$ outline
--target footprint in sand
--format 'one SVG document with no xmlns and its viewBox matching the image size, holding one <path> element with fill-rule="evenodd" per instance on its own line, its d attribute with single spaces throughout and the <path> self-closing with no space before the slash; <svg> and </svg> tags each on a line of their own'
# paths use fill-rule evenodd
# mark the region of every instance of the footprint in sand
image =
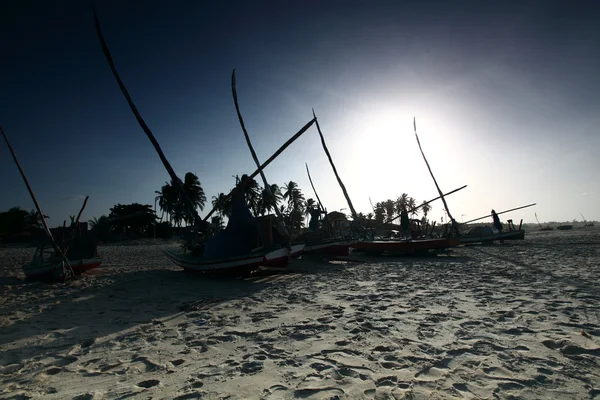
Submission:
<svg viewBox="0 0 600 400">
<path fill-rule="evenodd" d="M 346 393 L 342 389 L 333 387 L 327 387 L 323 388 L 312 388 L 296 389 L 294 392 L 294 398 L 306 398 L 311 397 L 318 394 L 324 398 L 328 398 L 330 399 L 335 398 L 334 396 L 344 395 Z"/>
<path fill-rule="evenodd" d="M 149 379 L 151 380 L 146 380 L 138 383 L 137 386 L 139 387 L 146 388 L 150 388 L 156 386 L 160 384 L 160 381 L 156 379 Z"/>
</svg>

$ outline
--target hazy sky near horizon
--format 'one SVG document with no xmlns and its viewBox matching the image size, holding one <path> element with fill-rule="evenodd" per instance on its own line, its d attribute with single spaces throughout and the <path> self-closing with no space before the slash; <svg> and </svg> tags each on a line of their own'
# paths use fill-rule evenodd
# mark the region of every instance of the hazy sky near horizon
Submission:
<svg viewBox="0 0 600 400">
<path fill-rule="evenodd" d="M 436 178 L 445 192 L 466 184 L 470 186 L 448 198 L 449 210 L 460 221 L 534 202 L 538 206 L 505 216 L 532 222 L 536 211 L 541 220 L 600 219 L 599 147 L 600 103 L 600 5 L 593 1 L 308 1 L 206 2 L 174 1 L 98 1 L 94 3 L 115 63 L 137 106 L 180 178 L 189 170 L 197 174 L 209 199 L 219 192 L 228 192 L 234 184 L 232 175 L 252 172 L 255 168 L 237 120 L 231 96 L 230 75 L 235 67 L 241 109 L 259 160 L 263 161 L 311 118 L 314 107 L 336 165 L 357 211 L 370 212 L 369 196 L 373 203 L 407 193 L 421 201 L 438 196 L 412 132 L 412 116 L 416 116 L 419 136 Z M 77 1 L 25 1 L 0 4 L 0 46 L 3 60 L 0 64 L 0 120 L 53 227 L 77 212 L 85 195 L 91 196 L 83 219 L 108 213 L 113 204 L 137 202 L 154 205 L 155 193 L 169 178 L 153 148 L 130 111 L 106 63 L 95 33 L 90 3 Z M 329 211 L 348 208 L 313 127 L 264 171 L 270 183 L 297 182 L 307 198 L 313 196 L 303 163 L 308 162 L 316 189 Z M 0 149 L 1 211 L 17 205 L 34 208 L 4 142 Z M 439 221 L 443 204 L 433 203 L 432 217 Z"/>
</svg>

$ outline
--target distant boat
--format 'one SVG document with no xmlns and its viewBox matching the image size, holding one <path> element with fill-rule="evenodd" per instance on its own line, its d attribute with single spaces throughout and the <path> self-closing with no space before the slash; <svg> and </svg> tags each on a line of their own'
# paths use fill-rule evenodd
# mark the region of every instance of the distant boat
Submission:
<svg viewBox="0 0 600 400">
<path fill-rule="evenodd" d="M 594 223 L 590 221 L 591 222 L 586 221 L 584 216 L 583 215 L 582 213 L 581 215 L 584 222 L 584 226 L 586 227 L 590 227 L 594 226 Z"/>
<path fill-rule="evenodd" d="M 573 229 L 573 225 L 561 225 L 556 227 L 557 230 L 569 230 Z"/>
<path fill-rule="evenodd" d="M 449 248 L 458 246 L 459 240 L 455 238 L 437 238 L 436 239 L 394 240 L 359 241 L 350 246 L 356 251 L 377 255 L 385 253 L 390 255 L 399 254 L 411 254 L 413 255 L 429 253 L 430 250 L 434 250 L 441 251 Z"/>
<path fill-rule="evenodd" d="M 539 231 L 550 231 L 554 229 L 554 228 L 547 225 L 548 226 L 542 227 L 542 226 L 539 221 L 537 215 L 537 213 L 533 213 L 535 214 L 536 221 L 538 222 L 539 227 Z"/>
<path fill-rule="evenodd" d="M 521 229 L 516 229 L 498 233 L 494 233 L 492 229 L 488 227 L 479 227 L 471 229 L 465 236 L 460 237 L 460 244 L 479 243 L 490 243 L 497 240 L 503 241 L 506 240 L 524 240 L 525 235 L 525 231 Z"/>
<path fill-rule="evenodd" d="M 270 267 L 284 267 L 288 264 L 290 259 L 297 258 L 303 251 L 305 245 L 295 245 L 290 248 L 283 248 L 267 250 L 263 249 L 236 257 L 213 259 L 205 259 L 192 254 L 182 254 L 176 251 L 170 250 L 163 250 L 163 253 L 175 264 L 183 268 L 186 272 L 209 273 L 223 272 L 229 274 L 238 274 L 243 275 L 251 272 L 257 269 L 261 266 Z"/>
</svg>

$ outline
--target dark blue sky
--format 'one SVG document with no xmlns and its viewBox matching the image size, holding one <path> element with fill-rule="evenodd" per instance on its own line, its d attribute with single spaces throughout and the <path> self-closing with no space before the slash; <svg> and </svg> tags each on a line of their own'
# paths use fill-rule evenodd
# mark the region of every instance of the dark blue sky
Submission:
<svg viewBox="0 0 600 400">
<path fill-rule="evenodd" d="M 339 170 L 359 211 L 369 212 L 368 198 L 381 201 L 405 191 L 421 200 L 436 197 L 435 189 L 415 145 L 410 118 L 416 114 L 423 147 L 444 190 L 470 185 L 449 202 L 454 214 L 475 216 L 536 201 L 541 219 L 574 219 L 582 212 L 589 219 L 600 219 L 596 206 L 600 187 L 595 175 L 598 170 L 600 83 L 599 6 L 593 1 L 520 1 L 516 2 L 448 1 L 361 2 L 345 1 L 210 2 L 154 1 L 96 1 L 96 6 L 106 39 L 118 69 L 133 98 L 178 174 L 197 173 L 209 198 L 233 185 L 232 175 L 253 171 L 253 164 L 237 121 L 230 91 L 230 71 L 236 67 L 241 108 L 256 151 L 262 161 L 310 119 L 314 106 Z M 133 117 L 110 72 L 95 35 L 91 4 L 78 1 L 38 2 L 26 1 L 1 4 L 0 123 L 5 129 L 53 226 L 77 212 L 83 195 L 91 195 L 85 219 L 105 214 L 113 204 L 133 202 L 154 203 L 154 192 L 169 178 L 153 149 Z M 303 165 L 308 161 L 320 196 L 330 210 L 346 207 L 313 128 L 266 171 L 268 180 L 280 184 L 290 180 L 298 182 L 308 197 L 312 196 Z M 0 210 L 16 205 L 33 208 L 5 145 L 1 145 L 0 173 L 3 189 Z M 512 217 L 533 220 L 532 209 Z M 442 210 L 440 204 L 434 204 L 434 216 Z"/>
</svg>

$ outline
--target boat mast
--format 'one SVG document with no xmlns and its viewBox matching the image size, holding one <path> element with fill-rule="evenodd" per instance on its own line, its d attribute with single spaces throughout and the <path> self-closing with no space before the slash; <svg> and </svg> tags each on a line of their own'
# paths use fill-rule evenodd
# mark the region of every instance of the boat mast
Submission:
<svg viewBox="0 0 600 400">
<path fill-rule="evenodd" d="M 409 214 L 417 210 L 425 205 L 437 200 L 441 198 L 441 196 L 439 196 L 435 198 L 425 202 L 409 210 L 408 211 Z M 452 191 L 444 194 L 444 196 L 448 196 L 463 189 L 467 187 L 467 185 L 465 185 Z M 398 215 L 394 217 L 384 222 L 385 223 L 389 223 L 401 217 Z"/>
<path fill-rule="evenodd" d="M 247 143 L 247 144 L 257 168 L 260 168 L 260 163 L 250 140 L 239 106 L 236 87 L 236 82 L 235 69 L 233 69 L 231 80 L 232 92 L 234 102 L 238 118 Z M 277 225 L 286 235 L 290 235 L 283 221 L 283 216 L 275 203 L 275 212 L 277 216 Z M 265 173 L 261 170 L 260 175 L 262 179 L 266 193 L 271 203 L 274 199 L 274 196 L 266 179 Z"/>
<path fill-rule="evenodd" d="M 354 220 L 357 221 L 357 214 L 352 203 L 345 187 L 340 177 L 334 164 L 331 156 L 325 142 L 324 137 L 320 128 L 317 118 L 313 108 L 313 114 L 316 124 L 317 129 L 320 136 L 321 142 L 324 150 L 332 168 L 338 182 L 346 199 Z"/>
<path fill-rule="evenodd" d="M 415 136 L 421 153 L 429 171 L 432 178 L 442 201 L 445 209 L 448 216 L 451 220 L 452 227 L 458 237 L 460 235 L 457 223 L 451 214 L 443 194 L 433 174 L 429 164 L 423 151 L 420 142 L 417 132 L 416 125 L 416 119 L 417 118 L 413 117 L 413 124 Z"/>
<path fill-rule="evenodd" d="M 50 240 L 54 251 L 62 257 L 62 272 L 64 277 L 67 278 L 72 277 L 74 273 L 69 261 L 63 251 L 58 247 L 45 219 L 45 215 L 42 210 L 30 185 L 27 178 L 9 141 L 1 125 L 0 130 L 16 165 L 19 171 L 35 206 L 43 226 L 46 234 Z"/>
<path fill-rule="evenodd" d="M 498 215 L 499 215 L 513 211 L 519 210 L 520 209 L 527 208 L 533 206 L 534 206 L 538 203 L 533 203 L 528 205 L 527 205 L 511 209 L 496 213 Z M 486 218 L 488 218 L 490 216 L 489 214 L 466 222 L 461 222 L 460 225 L 464 225 L 467 224 Z"/>
<path fill-rule="evenodd" d="M 542 227 L 537 216 L 537 213 L 534 213 L 536 220 L 540 228 L 542 228 Z"/>
<path fill-rule="evenodd" d="M 307 173 L 309 180 L 310 183 L 314 193 L 321 208 L 323 210 L 326 212 L 326 210 L 323 205 L 320 199 L 312 181 L 308 165 L 309 164 L 305 163 Z"/>
<path fill-rule="evenodd" d="M 128 104 L 138 123 L 149 139 L 168 173 L 176 189 L 187 206 L 189 214 L 194 217 L 195 225 L 200 225 L 201 220 L 195 207 L 185 191 L 182 181 L 178 177 L 163 152 L 158 142 L 150 129 L 145 122 L 134 103 L 129 93 L 121 79 L 117 71 L 113 60 L 111 54 L 102 34 L 98 17 L 94 6 L 93 10 L 96 32 L 102 47 L 103 52 L 122 93 L 126 99 Z"/>
</svg>

